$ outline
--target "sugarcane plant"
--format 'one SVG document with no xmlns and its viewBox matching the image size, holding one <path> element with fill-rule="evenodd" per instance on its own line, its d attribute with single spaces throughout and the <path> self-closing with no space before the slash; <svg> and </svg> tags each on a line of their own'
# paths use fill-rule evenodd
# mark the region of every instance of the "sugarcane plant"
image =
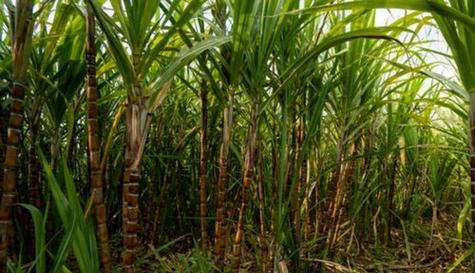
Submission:
<svg viewBox="0 0 475 273">
<path fill-rule="evenodd" d="M 32 16 L 33 10 L 33 1 L 25 0 L 15 2 L 15 6 L 11 6 L 13 15 L 10 22 L 13 26 L 12 41 L 12 79 L 10 112 L 8 126 L 8 134 L 5 151 L 5 161 L 3 165 L 2 196 L 0 207 L 0 272 L 5 272 L 7 259 L 8 255 L 9 241 L 12 237 L 12 206 L 15 202 L 17 187 L 17 174 L 16 170 L 18 157 L 18 152 L 21 139 L 21 131 L 23 119 L 24 99 L 27 86 L 26 76 L 31 48 L 32 34 L 34 21 Z"/>
<path fill-rule="evenodd" d="M 0 11 L 0 154 L 2 183 L 0 213 L 0 272 L 189 272 L 305 272 L 386 270 L 447 267 L 448 271 L 473 265 L 469 258 L 475 251 L 467 238 L 466 219 L 475 217 L 474 90 L 473 59 L 470 54 L 475 26 L 475 4 L 465 0 L 376 0 L 372 1 L 292 0 L 239 1 L 175 0 L 151 0 L 17 1 L 3 0 Z M 435 48 L 427 29 L 440 32 L 451 52 Z M 466 157 L 470 158 L 471 189 L 467 187 Z M 454 78 L 439 69 L 453 66 L 457 69 Z M 467 129 L 471 136 L 471 155 L 467 146 Z M 390 20 L 395 9 L 404 11 Z"/>
<path fill-rule="evenodd" d="M 98 91 L 96 77 L 96 69 L 95 24 L 95 18 L 90 4 L 87 4 L 86 20 L 87 40 L 86 50 L 87 74 L 87 88 L 88 112 L 88 144 L 90 175 L 90 181 L 92 193 L 92 197 L 94 201 L 97 230 L 97 234 L 100 242 L 101 256 L 101 260 L 104 273 L 112 273 L 111 256 L 109 248 L 109 238 L 107 224 L 107 216 L 106 207 L 104 203 L 104 192 L 102 171 L 100 166 L 101 158 L 99 147 L 99 137 L 98 105 L 97 107 Z"/>
</svg>

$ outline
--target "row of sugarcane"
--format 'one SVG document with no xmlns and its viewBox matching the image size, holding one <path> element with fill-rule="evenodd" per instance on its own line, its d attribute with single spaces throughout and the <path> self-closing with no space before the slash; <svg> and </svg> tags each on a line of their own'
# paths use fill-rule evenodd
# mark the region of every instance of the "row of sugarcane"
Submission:
<svg viewBox="0 0 475 273">
<path fill-rule="evenodd" d="M 301 96 L 297 113 L 310 113 L 297 115 L 294 122 L 291 175 L 290 181 L 286 181 L 285 167 L 280 166 L 279 173 L 273 174 L 275 201 L 272 225 L 275 241 L 274 255 L 281 255 L 277 247 L 285 238 L 286 193 L 291 210 L 293 227 L 297 234 L 303 229 L 305 238 L 309 238 L 311 231 L 311 197 L 320 203 L 318 182 L 312 185 L 309 178 L 309 148 L 315 135 L 306 136 L 307 132 L 321 131 L 319 118 L 323 119 L 328 96 L 331 91 L 322 82 L 329 81 L 325 77 L 309 73 L 309 64 L 324 63 L 332 50 L 348 50 L 353 59 L 341 59 L 346 74 L 342 79 L 342 97 L 337 97 L 344 110 L 341 120 L 335 122 L 334 126 L 344 129 L 339 137 L 337 165 L 330 178 L 330 192 L 334 193 L 333 200 L 325 203 L 325 215 L 313 208 L 315 215 L 313 222 L 323 218 L 329 219 L 323 228 L 316 224 L 312 229 L 326 233 L 327 246 L 330 251 L 338 240 L 351 183 L 358 168 L 366 169 L 369 165 L 357 166 L 357 151 L 370 146 L 367 138 L 353 133 L 359 129 L 353 127 L 355 118 L 349 110 L 356 106 L 366 110 L 356 116 L 369 115 L 374 109 L 354 101 L 354 96 L 370 96 L 369 92 L 378 88 L 382 78 L 370 76 L 380 69 L 379 74 L 383 74 L 384 67 L 371 66 L 372 71 L 359 71 L 364 54 L 380 47 L 390 51 L 399 46 L 397 38 L 404 31 L 397 27 L 373 27 L 367 10 L 355 10 L 352 14 L 360 18 L 351 23 L 351 32 L 344 33 L 336 22 L 328 32 L 325 24 L 327 18 L 343 20 L 328 13 L 341 9 L 403 8 L 431 12 L 453 52 L 463 86 L 470 98 L 470 110 L 475 108 L 472 92 L 475 84 L 469 47 L 475 25 L 473 17 L 473 4 L 460 1 L 449 6 L 433 1 L 414 1 L 413 5 L 400 1 L 353 1 L 342 4 L 308 3 L 302 10 L 299 2 L 267 1 L 255 3 L 251 1 L 236 1 L 231 8 L 219 0 L 212 9 L 216 24 L 212 31 L 215 36 L 210 38 L 201 35 L 191 22 L 204 3 L 200 1 L 190 1 L 185 7 L 179 7 L 179 0 L 168 6 L 156 1 L 111 2 L 122 35 L 116 32 L 117 26 L 97 1 L 91 0 L 85 2 L 86 42 L 86 81 L 89 178 L 104 272 L 112 272 L 112 260 L 109 245 L 104 186 L 104 155 L 100 150 L 99 96 L 96 76 L 95 19 L 99 24 L 127 95 L 125 106 L 126 135 L 122 181 L 122 208 L 123 264 L 127 272 L 135 272 L 134 262 L 138 245 L 141 164 L 155 113 L 172 87 L 174 77 L 181 74 L 179 70 L 192 61 L 205 77 L 200 81 L 201 119 L 199 167 L 199 197 L 200 229 L 202 248 L 209 249 L 208 222 L 207 164 L 208 158 L 208 85 L 214 85 L 215 95 L 223 105 L 221 138 L 218 158 L 219 172 L 217 181 L 214 250 L 218 267 L 224 268 L 225 259 L 228 206 L 230 148 L 232 144 L 236 100 L 243 104 L 248 125 L 243 152 L 241 181 L 233 248 L 233 270 L 237 272 L 241 266 L 246 216 L 254 184 L 263 175 L 255 163 L 263 160 L 261 141 L 265 111 L 272 105 L 284 121 L 296 113 L 288 113 L 295 97 Z M 0 209 L 0 268 L 5 271 L 10 237 L 7 232 L 12 226 L 12 206 L 16 202 L 18 153 L 20 149 L 26 87 L 34 23 L 33 1 L 19 0 L 12 8 L 12 81 L 9 120 L 2 185 L 2 201 Z M 33 125 L 30 158 L 30 187 L 31 203 L 41 207 L 37 161 L 33 143 L 39 129 Z M 166 48 L 173 45 L 185 48 L 175 57 L 169 56 L 169 64 L 162 68 L 158 77 L 152 68 L 159 54 L 169 54 Z M 266 230 L 264 211 L 264 184 L 258 182 L 257 189 L 261 239 L 265 238 Z M 165 34 L 154 30 L 150 23 L 158 24 L 157 13 L 159 9 L 177 13 L 177 18 L 169 16 L 164 24 Z M 389 177 L 388 211 L 394 211 L 395 177 Z M 351 85 L 356 81 L 357 74 L 368 79 L 368 85 L 362 90 Z M 274 165 L 284 164 L 286 151 L 274 151 L 273 161 L 284 160 Z M 311 32 L 308 42 L 299 35 L 299 30 Z M 475 176 L 475 160 L 470 160 L 472 183 Z M 471 132 L 475 139 L 473 111 L 470 111 Z M 313 85 L 320 94 L 314 97 L 307 93 Z M 391 155 L 394 164 L 385 169 L 395 168 L 399 152 Z M 232 10 L 232 26 L 228 29 L 229 19 L 225 15 Z M 327 16 L 315 17 L 317 12 L 327 12 Z M 291 128 L 278 124 L 284 133 Z M 289 141 L 283 133 L 279 141 Z M 218 64 L 213 71 L 209 63 Z M 221 77 L 219 84 L 212 77 Z M 279 58 L 275 58 L 276 52 L 281 53 Z M 324 65 L 314 67 L 329 69 Z M 390 144 L 398 139 L 389 139 Z M 245 99 L 239 98 L 244 93 Z"/>
</svg>

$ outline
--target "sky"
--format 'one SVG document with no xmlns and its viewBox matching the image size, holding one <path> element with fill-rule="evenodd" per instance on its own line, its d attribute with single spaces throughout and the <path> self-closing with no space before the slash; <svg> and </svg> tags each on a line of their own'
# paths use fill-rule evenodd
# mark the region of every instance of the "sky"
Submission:
<svg viewBox="0 0 475 273">
<path fill-rule="evenodd" d="M 439 30 L 433 27 L 425 26 L 418 35 L 420 40 L 424 41 L 433 41 L 424 46 L 433 50 L 442 52 L 446 54 L 450 54 L 450 50 L 442 35 Z M 441 64 L 437 65 L 433 68 L 433 72 L 443 75 L 447 78 L 455 78 L 456 72 L 453 67 L 447 60 L 435 54 L 430 54 L 428 53 L 426 57 L 426 62 L 441 62 Z M 389 24 L 402 17 L 407 13 L 403 10 L 394 10 L 396 9 L 389 10 L 379 9 L 376 13 L 376 24 L 379 26 L 386 26 Z"/>
</svg>

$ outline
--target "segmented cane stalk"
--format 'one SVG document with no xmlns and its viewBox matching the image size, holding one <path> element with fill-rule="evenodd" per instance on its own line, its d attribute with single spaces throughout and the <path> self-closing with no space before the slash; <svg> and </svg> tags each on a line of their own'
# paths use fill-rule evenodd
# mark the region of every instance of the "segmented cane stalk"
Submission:
<svg viewBox="0 0 475 273">
<path fill-rule="evenodd" d="M 228 157 L 230 142 L 232 131 L 233 103 L 234 95 L 230 93 L 228 100 L 228 104 L 224 111 L 222 141 L 220 145 L 219 164 L 218 193 L 217 191 L 216 219 L 215 228 L 215 261 L 218 267 L 222 270 L 224 266 L 224 262 L 226 242 L 225 233 L 226 235 L 226 225 L 225 221 L 226 217 L 226 199 L 228 176 Z"/>
<path fill-rule="evenodd" d="M 87 18 L 86 22 L 87 34 L 86 62 L 87 64 L 87 80 L 88 118 L 87 122 L 88 134 L 88 151 L 90 174 L 90 183 L 95 212 L 95 217 L 97 230 L 96 230 L 99 241 L 101 262 L 104 273 L 112 273 L 111 257 L 109 245 L 109 237 L 107 225 L 107 218 L 106 207 L 104 203 L 103 178 L 101 167 L 101 160 L 99 134 L 98 111 L 97 101 L 98 97 L 98 93 L 96 77 L 96 63 L 95 58 L 96 54 L 95 41 L 95 22 L 93 13 L 91 8 L 88 4 L 87 9 Z"/>
<path fill-rule="evenodd" d="M 147 114 L 143 103 L 129 103 L 127 106 L 127 119 L 126 123 L 127 131 L 126 149 L 125 156 L 125 166 L 123 178 L 123 248 L 122 257 L 126 273 L 135 273 L 135 259 L 138 242 L 138 233 L 139 227 L 138 223 L 139 213 L 139 200 L 140 164 L 147 135 L 151 120 Z M 139 84 L 136 87 L 140 94 L 141 93 Z"/>
<path fill-rule="evenodd" d="M 11 210 L 12 206 L 15 201 L 17 192 L 17 175 L 16 170 L 19 146 L 21 139 L 21 128 L 23 120 L 23 110 L 25 86 L 17 82 L 15 82 L 12 88 L 12 98 L 9 123 L 7 136 L 7 141 L 4 166 L 3 189 L 0 211 L 0 272 L 4 272 L 8 254 L 9 232 L 13 232 L 8 229 L 11 225 Z"/>
<path fill-rule="evenodd" d="M 199 192 L 200 214 L 200 221 L 201 239 L 202 247 L 203 251 L 207 251 L 208 240 L 207 223 L 206 217 L 207 213 L 207 196 L 206 192 L 207 178 L 207 139 L 208 111 L 207 107 L 208 103 L 207 94 L 207 85 L 205 81 L 203 81 L 201 87 L 201 129 L 200 134 L 200 154 L 199 177 Z"/>
<path fill-rule="evenodd" d="M 244 162 L 243 177 L 243 183 L 241 197 L 241 202 L 240 206 L 235 238 L 234 241 L 233 250 L 234 262 L 233 271 L 237 273 L 239 271 L 241 263 L 242 247 L 243 240 L 244 234 L 244 230 L 245 214 L 248 203 L 248 199 L 249 191 L 252 179 L 253 168 L 254 162 L 253 162 L 255 150 L 256 141 L 258 132 L 258 106 L 255 102 L 251 111 L 250 127 L 249 128 Z"/>
<path fill-rule="evenodd" d="M 135 268 L 134 264 L 138 242 L 138 220 L 139 210 L 138 206 L 139 190 L 139 186 L 140 176 L 138 172 L 134 171 L 127 171 L 126 177 L 128 176 L 127 180 L 124 179 L 124 204 L 126 207 L 126 213 L 123 218 L 124 224 L 124 229 L 123 242 L 124 246 L 123 255 L 123 261 L 126 273 L 131 273 L 135 272 Z"/>
<path fill-rule="evenodd" d="M 7 126 L 8 128 L 7 121 L 7 115 L 8 115 L 7 111 L 0 110 L 0 176 L 3 180 L 4 163 L 5 157 L 5 153 L 7 137 Z"/>
<path fill-rule="evenodd" d="M 8 255 L 9 235 L 9 228 L 11 225 L 11 214 L 12 206 L 16 199 L 17 183 L 17 171 L 16 171 L 19 146 L 21 139 L 21 130 L 23 122 L 23 116 L 26 76 L 31 45 L 31 37 L 33 21 L 32 16 L 33 0 L 18 0 L 16 4 L 13 39 L 12 60 L 12 72 L 13 85 L 11 91 L 11 100 L 10 111 L 7 134 L 7 138 L 2 186 L 3 188 L 2 198 L 0 206 L 0 273 L 6 272 L 6 263 Z"/>
<path fill-rule="evenodd" d="M 471 217 L 472 231 L 475 235 L 475 93 L 472 91 L 470 98 L 470 127 L 471 145 L 470 166 L 471 188 Z"/>
<path fill-rule="evenodd" d="M 43 207 L 42 206 L 41 194 L 40 190 L 41 168 L 36 149 L 36 145 L 35 145 L 39 128 L 39 110 L 33 111 L 32 116 L 33 116 L 29 126 L 31 147 L 29 148 L 28 165 L 28 194 L 30 203 L 39 208 Z"/>
</svg>

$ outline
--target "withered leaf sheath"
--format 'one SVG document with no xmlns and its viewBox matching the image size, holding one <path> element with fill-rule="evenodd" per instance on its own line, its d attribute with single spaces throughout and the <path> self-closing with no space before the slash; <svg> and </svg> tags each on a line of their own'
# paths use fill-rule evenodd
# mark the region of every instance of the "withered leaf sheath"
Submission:
<svg viewBox="0 0 475 273">
<path fill-rule="evenodd" d="M 226 196 L 228 184 L 228 158 L 230 143 L 232 132 L 233 104 L 234 96 L 235 95 L 231 94 L 228 97 L 228 104 L 225 108 L 223 114 L 223 123 L 222 140 L 220 145 L 219 158 L 219 171 L 217 195 L 216 213 L 215 232 L 215 261 L 221 270 L 224 268 L 225 251 L 226 245 L 226 221 L 225 223 L 226 215 Z"/>
<path fill-rule="evenodd" d="M 135 273 L 135 259 L 138 243 L 139 217 L 139 212 L 140 168 L 140 162 L 142 157 L 141 148 L 145 143 L 150 125 L 150 121 L 142 100 L 137 103 L 129 103 L 127 106 L 127 115 L 126 128 L 127 126 L 125 161 L 125 167 L 123 177 L 123 203 L 122 207 L 123 213 L 123 249 L 122 258 L 123 264 L 127 273 Z M 144 124 L 141 121 L 147 116 L 147 120 Z M 136 89 L 142 89 L 138 84 Z"/>
</svg>

